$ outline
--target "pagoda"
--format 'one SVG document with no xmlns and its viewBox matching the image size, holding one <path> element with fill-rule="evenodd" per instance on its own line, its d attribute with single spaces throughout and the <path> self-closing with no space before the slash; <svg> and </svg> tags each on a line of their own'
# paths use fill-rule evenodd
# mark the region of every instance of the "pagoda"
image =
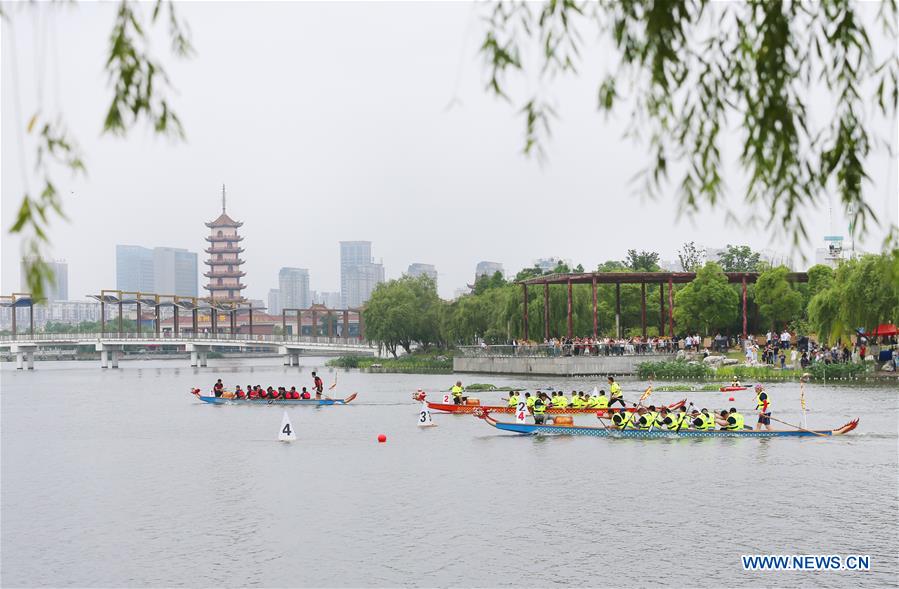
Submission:
<svg viewBox="0 0 899 589">
<path fill-rule="evenodd" d="M 204 250 L 210 257 L 204 262 L 210 269 L 203 275 L 209 279 L 209 283 L 205 287 L 210 293 L 210 298 L 216 303 L 238 303 L 244 301 L 241 292 L 247 286 L 239 281 L 245 274 L 240 267 L 244 262 L 239 256 L 244 250 L 239 243 L 244 239 L 237 232 L 242 223 L 234 220 L 226 214 L 225 186 L 222 185 L 222 212 L 216 219 L 205 224 L 210 228 L 210 235 L 205 238 L 211 244 Z"/>
</svg>

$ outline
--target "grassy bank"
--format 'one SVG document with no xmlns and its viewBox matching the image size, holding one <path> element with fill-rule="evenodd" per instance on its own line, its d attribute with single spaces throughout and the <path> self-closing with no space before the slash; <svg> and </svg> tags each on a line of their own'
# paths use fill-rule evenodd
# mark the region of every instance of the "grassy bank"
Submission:
<svg viewBox="0 0 899 589">
<path fill-rule="evenodd" d="M 728 381 L 735 376 L 742 381 L 767 381 L 798 380 L 804 374 L 808 374 L 810 379 L 815 381 L 856 379 L 875 376 L 864 364 L 815 364 L 805 369 L 781 369 L 765 366 L 726 366 L 715 369 L 700 363 L 691 363 L 683 361 L 669 361 L 667 362 L 646 362 L 638 364 L 638 375 L 641 379 L 674 380 L 686 379 L 693 380 L 703 380 Z"/>
<path fill-rule="evenodd" d="M 453 370 L 451 354 L 445 352 L 417 353 L 401 356 L 397 358 L 376 358 L 365 356 L 342 356 L 328 360 L 327 365 L 342 368 L 355 368 L 369 372 L 393 373 L 430 374 L 451 374 Z"/>
</svg>

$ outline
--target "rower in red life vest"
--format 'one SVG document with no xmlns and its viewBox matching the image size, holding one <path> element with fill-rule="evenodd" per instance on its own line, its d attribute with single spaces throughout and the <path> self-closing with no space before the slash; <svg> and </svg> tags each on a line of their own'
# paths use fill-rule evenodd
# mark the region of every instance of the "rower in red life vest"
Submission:
<svg viewBox="0 0 899 589">
<path fill-rule="evenodd" d="M 302 391 L 301 396 L 300 394 L 301 399 L 307 400 L 311 399 L 311 394 L 307 391 L 306 387 L 302 387 Z"/>
<path fill-rule="evenodd" d="M 289 393 L 289 398 L 292 399 L 299 399 L 299 393 L 296 391 L 295 386 L 291 386 Z"/>
<path fill-rule="evenodd" d="M 316 399 L 320 399 L 322 397 L 323 389 L 323 381 L 313 370 L 312 374 L 314 381 L 314 388 L 316 392 Z"/>
<path fill-rule="evenodd" d="M 257 399 L 259 396 L 258 387 L 248 387 L 248 398 L 251 399 Z"/>
<path fill-rule="evenodd" d="M 241 399 L 242 399 L 246 398 L 246 394 L 242 388 L 238 384 L 235 391 L 236 398 Z"/>
</svg>

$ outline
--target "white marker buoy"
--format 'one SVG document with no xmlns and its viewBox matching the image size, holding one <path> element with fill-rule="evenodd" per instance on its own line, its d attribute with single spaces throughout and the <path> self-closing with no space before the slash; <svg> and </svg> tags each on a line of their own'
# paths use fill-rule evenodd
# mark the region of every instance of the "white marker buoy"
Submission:
<svg viewBox="0 0 899 589">
<path fill-rule="evenodd" d="M 296 441 L 296 436 L 295 431 L 292 426 L 288 415 L 286 411 L 284 411 L 282 419 L 280 431 L 279 430 L 278 441 L 287 442 Z"/>
<path fill-rule="evenodd" d="M 526 418 L 528 414 L 526 398 L 522 395 L 519 396 L 519 400 L 516 407 L 516 423 L 526 423 Z"/>
<path fill-rule="evenodd" d="M 431 414 L 426 402 L 422 402 L 419 415 L 418 427 L 433 427 L 438 425 L 432 421 Z"/>
</svg>

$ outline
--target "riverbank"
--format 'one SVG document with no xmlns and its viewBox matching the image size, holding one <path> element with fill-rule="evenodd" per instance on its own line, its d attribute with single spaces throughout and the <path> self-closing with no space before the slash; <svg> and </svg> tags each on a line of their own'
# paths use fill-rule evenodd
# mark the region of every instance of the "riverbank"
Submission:
<svg viewBox="0 0 899 589">
<path fill-rule="evenodd" d="M 341 356 L 328 361 L 326 366 L 341 368 L 355 368 L 361 371 L 371 373 L 433 374 L 453 374 L 453 359 L 449 353 L 442 351 L 425 353 L 419 352 L 394 358 L 382 358 L 359 356 Z"/>
</svg>

